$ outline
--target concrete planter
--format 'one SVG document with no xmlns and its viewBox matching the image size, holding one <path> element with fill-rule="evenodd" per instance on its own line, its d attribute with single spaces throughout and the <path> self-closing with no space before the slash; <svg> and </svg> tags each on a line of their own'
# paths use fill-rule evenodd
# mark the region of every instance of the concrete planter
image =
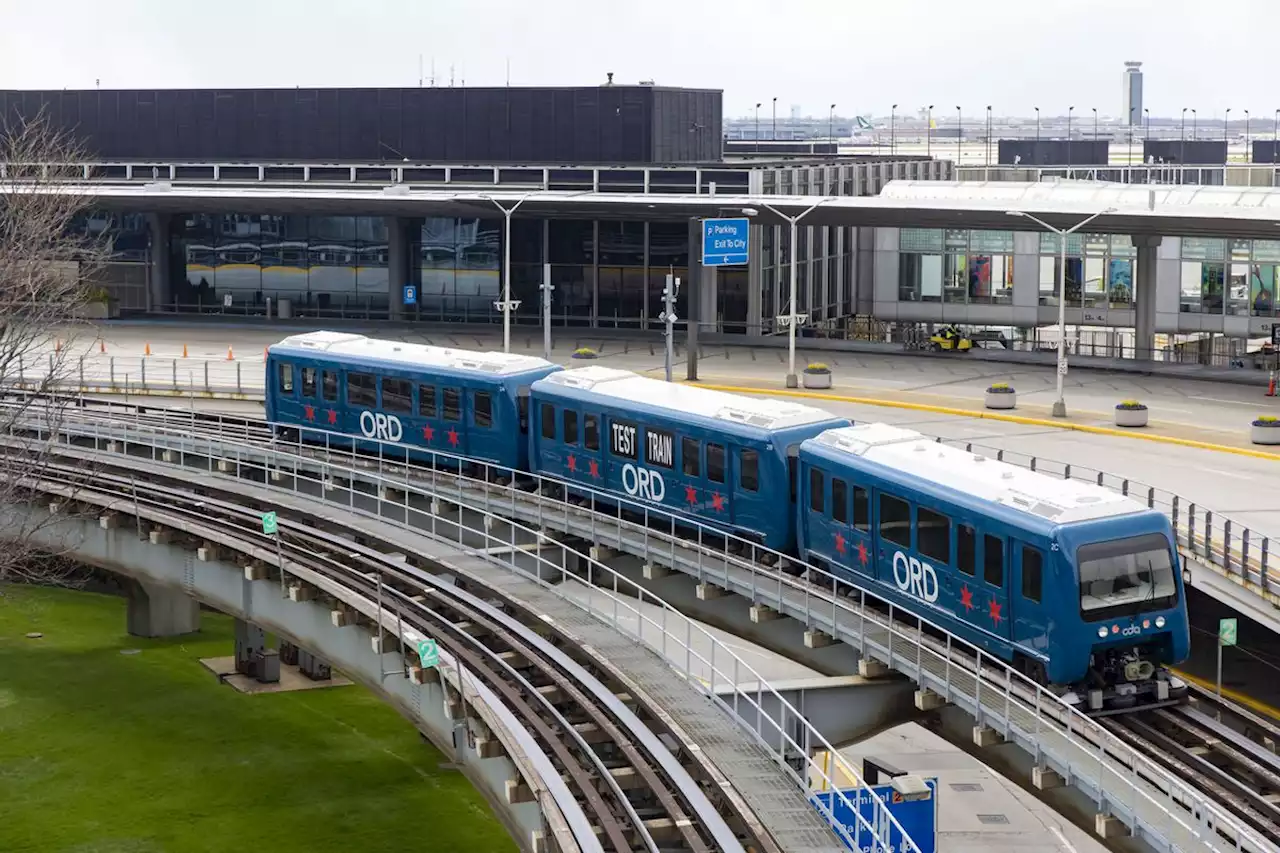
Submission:
<svg viewBox="0 0 1280 853">
<path fill-rule="evenodd" d="M 830 389 L 832 385 L 832 375 L 830 372 L 816 373 L 810 373 L 806 371 L 802 375 L 803 387 L 807 389 Z"/>
<path fill-rule="evenodd" d="M 1260 425 L 1256 420 L 1251 427 L 1251 439 L 1254 444 L 1263 445 L 1280 445 L 1280 422 Z"/>
<path fill-rule="evenodd" d="M 596 359 L 597 355 L 594 351 L 588 350 L 579 350 L 581 351 L 576 351 L 570 356 L 574 360 L 579 360 L 588 361 Z"/>
<path fill-rule="evenodd" d="M 985 408 L 995 410 L 1012 410 L 1016 408 L 1016 392 L 1011 390 L 1000 392 L 989 390 L 985 391 Z"/>
<path fill-rule="evenodd" d="M 1117 426 L 1130 428 L 1143 427 L 1147 426 L 1149 413 L 1146 408 L 1138 409 L 1132 409 L 1116 408 L 1114 411 L 1114 421 Z"/>
</svg>

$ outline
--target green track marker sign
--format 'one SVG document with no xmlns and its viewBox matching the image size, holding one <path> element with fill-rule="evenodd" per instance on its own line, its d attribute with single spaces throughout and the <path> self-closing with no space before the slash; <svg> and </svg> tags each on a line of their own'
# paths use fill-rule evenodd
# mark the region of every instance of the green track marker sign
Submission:
<svg viewBox="0 0 1280 853">
<path fill-rule="evenodd" d="M 1219 628 L 1219 638 L 1221 646 L 1236 646 L 1238 639 L 1238 623 L 1236 617 L 1220 619 Z"/>
<path fill-rule="evenodd" d="M 418 653 L 422 666 L 428 668 L 437 666 L 439 661 L 439 653 L 436 641 L 432 639 L 422 639 L 416 643 Z"/>
<path fill-rule="evenodd" d="M 262 515 L 261 520 L 262 530 L 265 535 L 272 535 L 278 533 L 277 514 L 273 510 Z"/>
</svg>

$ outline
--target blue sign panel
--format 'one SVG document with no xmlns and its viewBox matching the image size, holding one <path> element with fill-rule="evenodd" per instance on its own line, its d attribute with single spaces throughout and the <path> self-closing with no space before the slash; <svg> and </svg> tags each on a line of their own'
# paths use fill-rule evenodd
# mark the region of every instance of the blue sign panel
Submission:
<svg viewBox="0 0 1280 853">
<path fill-rule="evenodd" d="M 702 262 L 705 266 L 741 265 L 748 263 L 749 239 L 749 220 L 745 218 L 737 219 L 709 219 L 703 221 L 703 239 Z"/>
<path fill-rule="evenodd" d="M 415 305 L 417 302 L 417 291 L 416 286 L 410 285 L 403 286 L 403 303 L 406 305 Z"/>
<path fill-rule="evenodd" d="M 887 806 L 889 811 L 921 853 L 936 853 L 937 785 L 936 777 L 925 780 L 930 790 L 929 798 L 915 801 L 903 801 L 890 785 L 870 786 Z M 856 844 L 852 849 L 863 851 L 879 851 L 872 832 L 860 823 L 846 804 L 829 791 L 813 793 L 811 799 L 816 804 L 821 801 L 834 815 L 834 823 L 841 825 Z M 841 789 L 849 803 L 857 808 L 862 817 L 873 830 L 878 830 L 874 802 L 864 789 Z M 913 848 L 904 845 L 903 832 L 891 826 L 889 830 L 888 843 L 884 849 L 893 853 L 913 853 Z"/>
</svg>

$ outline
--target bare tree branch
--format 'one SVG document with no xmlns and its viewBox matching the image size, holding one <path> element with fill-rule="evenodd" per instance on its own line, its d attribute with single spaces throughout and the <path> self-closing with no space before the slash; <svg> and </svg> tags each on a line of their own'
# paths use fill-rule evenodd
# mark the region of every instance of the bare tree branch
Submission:
<svg viewBox="0 0 1280 853">
<path fill-rule="evenodd" d="M 0 505 L 30 505 L 38 498 L 39 482 L 53 473 L 59 429 L 75 399 L 55 392 L 75 371 L 75 340 L 89 328 L 79 318 L 86 303 L 101 296 L 92 283 L 111 257 L 112 248 L 105 229 L 95 238 L 79 220 L 90 211 L 89 199 L 75 190 L 86 155 L 72 136 L 55 128 L 43 113 L 0 128 L 0 394 Z M 31 542 L 36 529 L 4 529 L 0 552 L 0 583 L 17 581 L 59 583 L 69 576 L 64 558 L 37 551 Z M 91 472 L 78 471 L 82 480 Z"/>
</svg>

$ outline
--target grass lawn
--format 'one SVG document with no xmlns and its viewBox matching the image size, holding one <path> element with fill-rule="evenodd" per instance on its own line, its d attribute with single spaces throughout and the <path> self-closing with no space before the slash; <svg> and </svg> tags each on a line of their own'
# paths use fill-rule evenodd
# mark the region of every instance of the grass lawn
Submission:
<svg viewBox="0 0 1280 853">
<path fill-rule="evenodd" d="M 359 686 L 248 696 L 218 683 L 197 659 L 232 654 L 232 619 L 204 612 L 199 635 L 153 641 L 126 635 L 124 599 L 84 592 L 8 587 L 0 601 L 0 851 L 8 853 L 185 853 L 191 851 L 258 853 L 362 853 L 366 851 L 477 853 L 518 849 L 462 773 L 438 766 L 446 760 L 389 706 Z M 42 639 L 26 639 L 31 631 L 44 632 Z"/>
</svg>

